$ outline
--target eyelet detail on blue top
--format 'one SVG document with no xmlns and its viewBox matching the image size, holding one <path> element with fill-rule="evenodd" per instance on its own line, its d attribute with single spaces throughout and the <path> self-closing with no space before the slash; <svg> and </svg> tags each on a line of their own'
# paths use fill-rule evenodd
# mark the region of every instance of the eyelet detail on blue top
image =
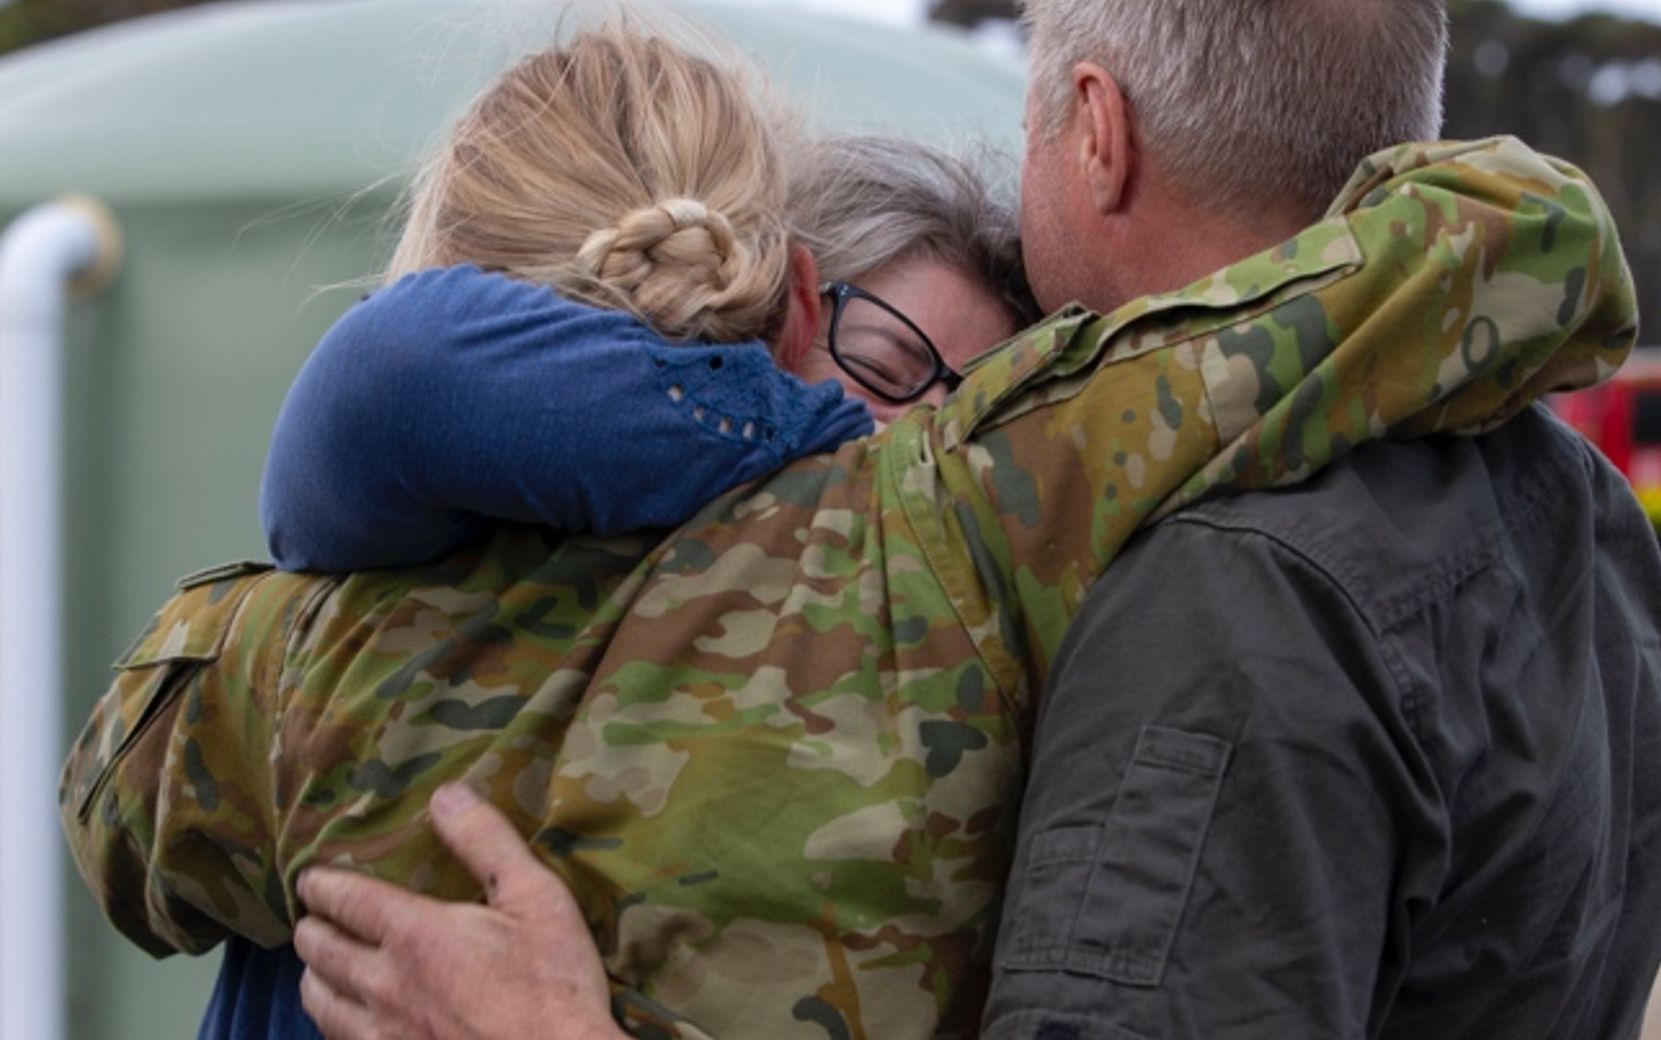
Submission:
<svg viewBox="0 0 1661 1040">
<path fill-rule="evenodd" d="M 752 444 L 772 445 L 779 441 L 778 410 L 783 406 L 782 421 L 795 422 L 789 411 L 794 402 L 778 399 L 777 380 L 762 377 L 773 370 L 773 362 L 762 346 L 714 347 L 692 345 L 653 349 L 653 363 L 666 396 L 694 422 L 710 432 Z"/>
</svg>

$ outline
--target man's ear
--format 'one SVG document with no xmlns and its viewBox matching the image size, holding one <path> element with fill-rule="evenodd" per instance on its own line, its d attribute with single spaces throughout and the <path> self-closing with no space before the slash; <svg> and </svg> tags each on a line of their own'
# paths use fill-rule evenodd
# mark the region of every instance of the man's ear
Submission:
<svg viewBox="0 0 1661 1040">
<path fill-rule="evenodd" d="M 797 372 L 802 359 L 812 347 L 817 336 L 823 299 L 820 288 L 816 261 L 806 247 L 796 243 L 789 248 L 789 265 L 787 279 L 786 316 L 781 330 L 771 347 L 775 363 L 784 371 Z"/>
<path fill-rule="evenodd" d="M 1115 78 L 1100 65 L 1083 61 L 1072 70 L 1076 114 L 1079 121 L 1079 163 L 1093 202 L 1099 214 L 1105 216 L 1122 208 L 1127 200 L 1136 162 L 1129 108 Z"/>
</svg>

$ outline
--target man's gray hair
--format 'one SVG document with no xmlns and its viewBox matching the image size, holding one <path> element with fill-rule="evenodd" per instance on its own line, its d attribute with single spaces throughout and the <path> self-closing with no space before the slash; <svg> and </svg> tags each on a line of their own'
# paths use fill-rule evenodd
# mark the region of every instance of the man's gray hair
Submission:
<svg viewBox="0 0 1661 1040">
<path fill-rule="evenodd" d="M 909 139 L 875 135 L 830 135 L 798 147 L 788 160 L 791 223 L 798 239 L 816 257 L 821 280 L 854 282 L 892 263 L 922 259 L 936 261 L 972 276 L 1009 305 L 1021 328 L 1042 316 L 1028 286 L 1021 260 L 1018 213 L 1014 200 L 1013 159 L 1006 177 L 993 174 L 997 156 L 988 150 L 959 157 Z"/>
<path fill-rule="evenodd" d="M 1125 95 L 1146 146 L 1184 187 L 1232 212 L 1300 204 L 1312 218 L 1325 210 L 1364 155 L 1406 141 L 1434 140 L 1440 134 L 1447 27 L 1445 0 L 1023 0 L 1023 18 L 1029 38 L 1030 72 L 1040 130 L 1048 137 L 1058 133 L 1071 102 L 1070 73 L 1079 61 L 1095 61 L 1113 75 Z"/>
</svg>

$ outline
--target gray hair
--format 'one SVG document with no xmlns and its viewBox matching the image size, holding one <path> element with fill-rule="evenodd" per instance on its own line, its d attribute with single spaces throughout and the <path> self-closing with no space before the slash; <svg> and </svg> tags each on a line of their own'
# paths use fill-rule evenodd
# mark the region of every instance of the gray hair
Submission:
<svg viewBox="0 0 1661 1040">
<path fill-rule="evenodd" d="M 835 135 L 819 138 L 797 148 L 789 161 L 791 223 L 799 240 L 814 255 L 823 281 L 854 281 L 892 263 L 921 259 L 934 260 L 975 277 L 1008 305 L 1022 328 L 1042 315 L 1026 280 L 1021 260 L 1018 213 L 1007 177 L 1002 184 L 989 173 L 997 158 L 989 149 L 960 158 L 908 139 L 875 135 Z"/>
<path fill-rule="evenodd" d="M 1037 118 L 1046 137 L 1058 132 L 1070 106 L 1070 71 L 1079 61 L 1096 61 L 1116 78 L 1150 152 L 1159 156 L 1182 186 L 1229 212 L 1300 204 L 1312 218 L 1323 212 L 1364 156 L 1389 145 L 1437 138 L 1441 126 L 1442 83 L 1448 35 L 1445 0 L 1023 0 Z"/>
</svg>

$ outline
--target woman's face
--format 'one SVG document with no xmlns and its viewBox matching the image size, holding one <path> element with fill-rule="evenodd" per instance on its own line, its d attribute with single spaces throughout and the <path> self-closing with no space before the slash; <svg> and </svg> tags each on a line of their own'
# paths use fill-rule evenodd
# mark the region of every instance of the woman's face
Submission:
<svg viewBox="0 0 1661 1040">
<path fill-rule="evenodd" d="M 857 280 L 854 285 L 897 311 L 925 334 L 951 372 L 960 373 L 966 363 L 1016 333 L 1015 318 L 1006 304 L 969 275 L 952 266 L 930 259 L 915 259 L 891 264 Z M 857 381 L 836 362 L 829 349 L 830 326 L 836 309 L 832 300 L 826 299 L 814 345 L 803 357 L 795 373 L 809 384 L 833 379 L 842 384 L 848 394 L 866 401 L 879 424 L 885 424 L 917 403 L 939 404 L 948 393 L 946 383 L 937 381 L 917 399 L 899 405 L 881 398 Z M 858 319 L 856 312 L 845 315 L 843 328 L 851 331 Z"/>
</svg>

